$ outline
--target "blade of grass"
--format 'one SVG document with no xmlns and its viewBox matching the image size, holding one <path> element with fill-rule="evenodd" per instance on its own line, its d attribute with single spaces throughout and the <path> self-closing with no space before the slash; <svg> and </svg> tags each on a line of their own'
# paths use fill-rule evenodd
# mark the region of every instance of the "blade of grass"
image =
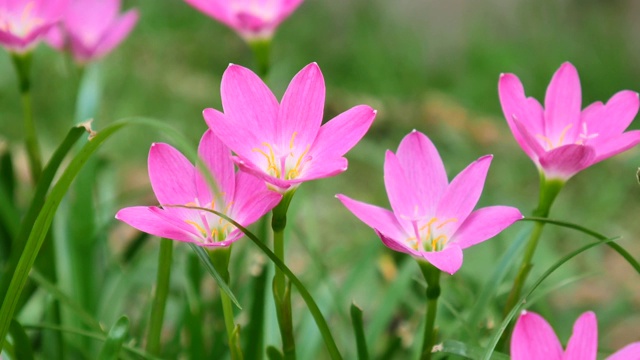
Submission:
<svg viewBox="0 0 640 360">
<path fill-rule="evenodd" d="M 437 346 L 436 353 L 441 353 L 461 356 L 467 359 L 478 359 L 482 355 L 483 349 L 479 347 L 470 345 L 463 342 L 452 340 L 446 340 Z M 509 360 L 510 358 L 508 355 L 494 352 L 491 358 L 493 360 Z"/>
<path fill-rule="evenodd" d="M 369 355 L 366 340 L 364 333 L 363 316 L 362 308 L 361 310 L 355 303 L 352 303 L 350 311 L 351 315 L 352 323 L 354 330 L 356 341 L 358 356 L 358 360 L 369 360 Z"/>
<path fill-rule="evenodd" d="M 98 357 L 99 360 L 117 360 L 123 345 L 123 343 L 128 336 L 129 330 L 129 321 L 126 316 L 122 316 L 111 328 L 107 336 L 107 338 L 102 348 Z"/>
<path fill-rule="evenodd" d="M 215 268 L 206 250 L 199 246 L 194 244 L 190 243 L 191 248 L 194 251 L 205 267 L 206 269 L 212 276 L 221 290 L 227 294 L 232 302 L 240 309 L 242 308 L 235 296 L 226 283 L 222 277 Z"/>
<path fill-rule="evenodd" d="M 559 260 L 550 267 L 540 276 L 526 293 L 522 295 L 514 308 L 510 311 L 492 337 L 481 359 L 484 360 L 490 360 L 494 352 L 496 346 L 502 335 L 515 315 L 521 311 L 525 304 L 526 299 L 531 295 L 544 280 L 564 264 L 578 255 L 583 252 L 594 247 L 614 241 L 616 238 L 613 238 L 602 241 L 595 242 L 584 246 L 570 253 Z"/>
<path fill-rule="evenodd" d="M 33 360 L 33 351 L 30 340 L 24 329 L 18 321 L 12 319 L 10 327 L 10 333 L 13 339 L 13 343 L 15 355 L 15 359 L 26 360 Z"/>
</svg>

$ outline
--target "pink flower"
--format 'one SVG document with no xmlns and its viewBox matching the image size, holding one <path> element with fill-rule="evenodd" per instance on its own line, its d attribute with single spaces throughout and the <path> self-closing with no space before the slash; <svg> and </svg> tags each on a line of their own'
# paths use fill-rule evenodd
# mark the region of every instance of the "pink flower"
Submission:
<svg viewBox="0 0 640 360">
<path fill-rule="evenodd" d="M 598 335 L 596 315 L 592 312 L 585 312 L 575 322 L 572 335 L 568 343 L 565 351 L 563 351 L 561 344 L 550 325 L 538 314 L 531 312 L 524 311 L 516 323 L 511 342 L 511 354 L 512 360 L 536 360 L 540 359 L 553 360 L 596 360 Z M 628 345 L 607 358 L 607 360 L 640 360 L 640 341 Z"/>
<path fill-rule="evenodd" d="M 237 154 L 236 163 L 244 170 L 266 181 L 274 190 L 285 192 L 305 181 L 332 176 L 347 170 L 347 160 L 342 156 L 362 138 L 374 120 L 376 112 L 368 106 L 361 105 L 352 108 L 322 126 L 325 91 L 324 79 L 318 65 L 313 63 L 305 67 L 293 78 L 280 103 L 257 75 L 245 68 L 231 64 L 225 72 L 222 79 L 221 92 L 224 114 L 211 108 L 204 110 L 203 114 L 206 122 L 216 135 L 232 150 Z"/>
<path fill-rule="evenodd" d="M 384 168 L 384 180 L 392 211 L 357 201 L 342 195 L 337 195 L 338 199 L 359 219 L 374 229 L 385 245 L 393 250 L 409 254 L 419 259 L 424 259 L 442 271 L 453 274 L 461 267 L 463 258 L 462 250 L 491 238 L 523 217 L 518 209 L 505 206 L 491 206 L 472 211 L 480 197 L 492 156 L 485 156 L 472 163 L 449 183 L 444 166 L 437 150 L 429 139 L 423 134 L 414 130 L 402 140 L 396 154 L 387 150 Z"/>
<path fill-rule="evenodd" d="M 62 49 L 68 46 L 76 61 L 80 63 L 85 63 L 106 55 L 124 40 L 132 30 L 138 19 L 138 10 L 131 10 L 121 16 L 118 15 L 121 5 L 119 0 L 72 0 L 71 4 L 64 17 L 61 25 L 52 29 L 47 37 L 48 43 L 55 48 Z"/>
<path fill-rule="evenodd" d="M 565 62 L 554 75 L 547 89 L 544 109 L 536 99 L 526 97 L 520 80 L 514 74 L 501 74 L 499 82 L 499 95 L 505 117 L 516 140 L 525 152 L 548 178 L 567 180 L 578 172 L 600 161 L 627 150 L 640 143 L 640 130 L 624 132 L 636 115 L 640 104 L 637 93 L 627 90 L 618 92 L 605 105 L 597 101 L 581 111 L 581 90 L 580 81 L 576 70 L 571 63 Z"/>
<path fill-rule="evenodd" d="M 303 0 L 184 0 L 189 4 L 205 14 L 237 31 L 242 37 L 248 40 L 258 39 L 271 38 L 278 25 L 285 19 L 301 4 Z"/>
<path fill-rule="evenodd" d="M 278 204 L 281 199 L 281 195 L 268 190 L 263 182 L 246 173 L 235 173 L 230 151 L 219 141 L 211 131 L 207 131 L 202 138 L 197 152 L 212 175 L 218 188 L 213 190 L 209 187 L 205 177 L 178 151 L 169 145 L 160 143 L 153 144 L 150 150 L 148 163 L 149 175 L 154 192 L 161 206 L 140 206 L 124 208 L 116 214 L 116 218 L 142 231 L 157 236 L 209 247 L 227 246 L 242 237 L 243 233 L 225 220 L 207 211 L 175 207 L 171 205 L 197 206 L 222 212 L 242 225 L 247 226 L 254 222 Z"/>
<path fill-rule="evenodd" d="M 11 52 L 22 53 L 26 52 L 33 48 L 37 43 L 61 18 L 68 5 L 68 0 L 0 0 L 0 44 L 5 47 Z"/>
</svg>

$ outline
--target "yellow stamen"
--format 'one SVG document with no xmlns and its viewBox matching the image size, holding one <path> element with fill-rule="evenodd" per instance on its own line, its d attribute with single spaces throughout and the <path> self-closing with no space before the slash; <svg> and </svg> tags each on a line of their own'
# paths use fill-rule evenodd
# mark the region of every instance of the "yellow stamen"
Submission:
<svg viewBox="0 0 640 360">
<path fill-rule="evenodd" d="M 186 221 L 184 222 L 193 226 L 201 233 L 203 237 L 205 237 L 207 236 L 207 232 L 197 223 L 193 221 L 189 220 L 183 220 Z"/>
</svg>

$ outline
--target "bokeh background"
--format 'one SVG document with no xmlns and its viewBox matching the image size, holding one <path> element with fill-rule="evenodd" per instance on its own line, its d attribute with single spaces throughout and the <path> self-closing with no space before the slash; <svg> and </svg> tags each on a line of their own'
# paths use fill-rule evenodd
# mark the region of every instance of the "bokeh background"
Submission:
<svg viewBox="0 0 640 360">
<path fill-rule="evenodd" d="M 292 203 L 287 260 L 319 300 L 337 332 L 339 344 L 354 355 L 347 312 L 351 300 L 363 308 L 373 347 L 380 353 L 393 348 L 398 359 L 406 355 L 415 335 L 419 336 L 423 310 L 418 268 L 405 256 L 388 251 L 371 230 L 346 211 L 333 196 L 337 193 L 388 207 L 381 174 L 385 149 L 395 150 L 402 137 L 414 129 L 424 132 L 437 145 L 451 178 L 477 157 L 490 153 L 495 155 L 480 205 L 500 204 L 516 206 L 528 215 L 537 203 L 538 176 L 534 166 L 515 143 L 503 118 L 497 94 L 498 74 L 511 71 L 520 77 L 528 95 L 543 99 L 547 83 L 563 61 L 570 61 L 578 68 L 583 88 L 583 107 L 596 100 L 605 101 L 620 89 L 640 90 L 640 2 L 632 0 L 564 0 L 542 2 L 533 0 L 441 1 L 397 0 L 308 0 L 279 28 L 273 41 L 272 66 L 267 82 L 279 98 L 295 72 L 314 60 L 321 67 L 327 86 L 325 121 L 356 104 L 366 103 L 379 110 L 377 120 L 362 142 L 348 154 L 350 169 L 339 177 L 303 184 Z M 138 7 L 141 17 L 133 33 L 119 48 L 84 74 L 92 76 L 99 106 L 92 126 L 97 130 L 118 119 L 134 116 L 150 117 L 170 125 L 196 144 L 206 127 L 200 112 L 207 107 L 221 108 L 219 88 L 221 76 L 229 62 L 254 67 L 251 51 L 235 33 L 178 0 L 124 1 L 125 8 Z M 89 235 L 105 243 L 95 255 L 107 270 L 95 281 L 94 311 L 108 324 L 125 312 L 142 332 L 148 313 L 158 243 L 150 237 L 128 261 L 121 260 L 137 233 L 112 219 L 119 206 L 154 203 L 146 172 L 146 158 L 151 142 L 166 141 L 165 134 L 138 126 L 124 131 L 105 145 L 100 153 L 100 175 L 89 188 L 96 209 L 94 221 L 78 217 L 71 221 L 96 223 Z M 552 321 L 563 342 L 567 340 L 574 320 L 584 310 L 595 310 L 600 320 L 600 350 L 607 353 L 640 338 L 640 277 L 609 248 L 599 247 L 572 260 L 538 290 L 539 300 L 531 307 Z M 551 217 L 585 225 L 609 236 L 622 236 L 619 242 L 637 258 L 640 254 L 640 187 L 635 176 L 640 160 L 640 149 L 634 149 L 584 171 L 569 181 L 553 207 Z M 485 314 L 481 328 L 461 324 L 506 249 L 528 225 L 519 223 L 495 239 L 465 251 L 465 263 L 458 275 L 443 277 L 443 309 L 438 320 L 444 334 L 464 342 L 472 331 L 480 334 L 476 340 L 481 346 L 498 319 L 514 271 L 509 274 Z M 68 58 L 41 44 L 33 57 L 33 99 L 38 130 L 47 157 L 73 124 L 78 72 Z M 16 158 L 26 178 L 26 162 L 20 152 L 22 133 L 17 81 L 7 52 L 0 52 L 0 136 L 4 145 L 17 150 Z M 185 294 L 183 274 L 189 269 L 189 248 L 178 245 L 165 335 L 168 344 L 185 344 L 183 330 L 190 320 L 222 325 L 212 309 L 202 319 L 189 319 L 182 311 L 193 294 Z M 532 279 L 563 255 L 592 240 L 582 234 L 547 226 L 537 253 Z M 263 260 L 250 242 L 240 242 L 234 256 L 236 269 L 232 288 L 246 302 L 250 301 L 250 270 Z M 296 298 L 297 314 L 301 358 L 311 358 L 324 347 L 300 300 Z M 207 278 L 202 285 L 202 297 L 214 301 L 213 283 Z M 275 331 L 266 338 L 274 344 L 278 341 Z M 640 128 L 637 119 L 630 127 Z"/>
</svg>

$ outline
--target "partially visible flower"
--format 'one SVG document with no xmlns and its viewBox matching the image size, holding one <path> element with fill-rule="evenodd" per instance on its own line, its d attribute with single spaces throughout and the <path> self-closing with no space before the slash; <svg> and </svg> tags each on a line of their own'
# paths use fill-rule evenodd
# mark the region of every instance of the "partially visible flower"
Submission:
<svg viewBox="0 0 640 360">
<path fill-rule="evenodd" d="M 55 48 L 62 49 L 68 47 L 77 62 L 84 63 L 97 59 L 107 54 L 123 41 L 132 30 L 138 19 L 138 10 L 131 10 L 122 15 L 119 15 L 121 5 L 119 0 L 71 0 L 71 3 L 60 25 L 53 28 L 47 36 L 48 43 Z"/>
<path fill-rule="evenodd" d="M 267 39 L 272 37 L 275 30 L 280 23 L 285 19 L 301 4 L 303 0 L 184 0 L 189 4 L 205 14 L 237 31 L 241 36 L 247 40 Z"/>
<path fill-rule="evenodd" d="M 62 17 L 68 5 L 69 0 L 2 0 L 0 3 L 0 44 L 12 52 L 19 53 L 25 53 L 35 46 L 38 42 Z"/>
<path fill-rule="evenodd" d="M 425 135 L 414 130 L 402 140 L 396 154 L 387 150 L 384 168 L 384 180 L 392 211 L 354 200 L 340 194 L 336 196 L 355 216 L 374 229 L 385 245 L 393 250 L 409 254 L 419 259 L 424 259 L 442 271 L 453 274 L 461 267 L 463 259 L 463 249 L 484 241 L 496 235 L 522 217 L 518 209 L 505 206 L 491 206 L 472 211 L 480 197 L 492 156 L 485 156 L 472 163 L 449 183 L 444 166 L 435 146 Z"/>
<path fill-rule="evenodd" d="M 626 90 L 617 93 L 605 104 L 597 101 L 581 111 L 581 87 L 577 71 L 572 64 L 566 62 L 555 73 L 547 89 L 544 109 L 537 100 L 526 96 L 520 80 L 514 74 L 501 74 L 499 82 L 499 95 L 505 117 L 516 140 L 524 151 L 529 156 L 548 179 L 567 180 L 578 172 L 598 162 L 627 150 L 640 143 L 640 130 L 624 132 L 637 114 L 640 104 L 638 93 Z"/>
<path fill-rule="evenodd" d="M 207 131 L 202 138 L 197 152 L 210 172 L 217 188 L 212 189 L 201 171 L 196 168 L 178 151 L 169 145 L 161 143 L 153 144 L 150 150 L 148 164 L 150 181 L 160 206 L 140 206 L 124 208 L 116 214 L 116 218 L 142 231 L 157 236 L 209 247 L 227 246 L 242 237 L 243 233 L 228 222 L 210 212 L 196 209 L 191 209 L 175 206 L 193 206 L 211 209 L 223 213 L 245 227 L 250 225 L 278 204 L 281 199 L 281 195 L 268 190 L 263 182 L 246 173 L 235 173 L 230 151 L 219 141 L 211 131 Z"/>
<path fill-rule="evenodd" d="M 206 122 L 216 135 L 237 155 L 236 162 L 242 169 L 266 181 L 275 190 L 283 193 L 293 189 L 302 182 L 337 175 L 347 169 L 347 160 L 342 156 L 363 137 L 375 118 L 376 111 L 364 105 L 354 107 L 322 125 L 325 91 L 324 79 L 317 63 L 312 63 L 305 67 L 293 78 L 280 103 L 258 76 L 246 68 L 231 64 L 222 77 L 221 92 L 224 114 L 211 108 L 204 110 L 203 114 Z"/>
<path fill-rule="evenodd" d="M 564 352 L 560 342 L 550 325 L 538 314 L 531 312 L 524 311 L 516 322 L 511 341 L 511 354 L 512 360 L 536 360 L 540 359 L 551 360 L 566 360 L 570 359 L 581 360 L 595 360 L 597 355 L 598 339 L 597 319 L 593 312 L 585 312 L 575 322 L 572 335 Z M 636 342 L 626 346 L 605 359 L 609 360 L 640 360 L 640 342 Z"/>
</svg>

